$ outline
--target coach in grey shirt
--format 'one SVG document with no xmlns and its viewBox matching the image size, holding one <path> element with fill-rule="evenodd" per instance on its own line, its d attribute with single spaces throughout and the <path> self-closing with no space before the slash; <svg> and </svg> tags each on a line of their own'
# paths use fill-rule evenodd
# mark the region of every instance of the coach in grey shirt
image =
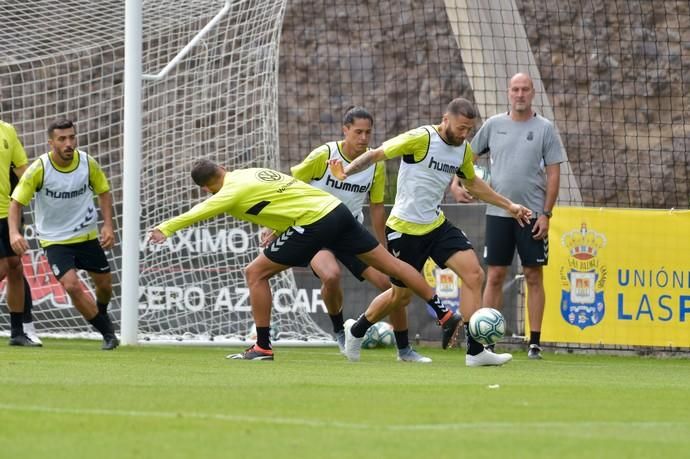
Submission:
<svg viewBox="0 0 690 459">
<path fill-rule="evenodd" d="M 488 266 L 487 283 L 483 297 L 483 306 L 500 308 L 502 303 L 502 287 L 516 248 L 520 257 L 527 285 L 530 338 L 528 356 L 532 359 L 541 359 L 540 337 L 545 301 L 543 278 L 543 267 L 548 263 L 548 237 L 549 223 L 559 190 L 560 164 L 566 160 L 552 122 L 533 112 L 532 103 L 535 93 L 532 79 L 526 74 L 518 73 L 511 78 L 508 90 L 508 95 L 511 108 L 509 112 L 495 115 L 487 120 L 477 133 L 471 143 L 472 150 L 478 155 L 489 153 L 490 162 L 490 184 L 492 188 L 512 201 L 523 205 L 530 209 L 534 217 L 529 226 L 521 227 L 501 209 L 491 205 L 487 205 L 485 259 Z"/>
</svg>

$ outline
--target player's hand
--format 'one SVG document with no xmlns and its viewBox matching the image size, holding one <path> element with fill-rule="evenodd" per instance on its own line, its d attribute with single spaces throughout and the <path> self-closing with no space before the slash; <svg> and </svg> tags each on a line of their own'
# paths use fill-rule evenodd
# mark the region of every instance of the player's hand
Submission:
<svg viewBox="0 0 690 459">
<path fill-rule="evenodd" d="M 100 236 L 100 244 L 103 249 L 110 249 L 114 244 L 115 239 L 114 236 L 114 232 L 112 226 L 108 225 L 104 225 L 101 229 Z"/>
<path fill-rule="evenodd" d="M 453 186 L 449 189 L 451 189 L 451 193 L 456 202 L 461 203 L 470 203 L 474 202 L 474 197 L 462 186 Z"/>
<path fill-rule="evenodd" d="M 508 209 L 512 216 L 517 220 L 521 227 L 524 227 L 525 224 L 529 224 L 532 215 L 532 211 L 523 206 L 512 202 Z"/>
<path fill-rule="evenodd" d="M 537 219 L 534 226 L 532 230 L 532 235 L 533 239 L 538 240 L 542 240 L 546 238 L 548 234 L 549 226 L 549 218 L 544 215 L 540 215 Z"/>
<path fill-rule="evenodd" d="M 164 242 L 167 238 L 159 229 L 155 228 L 149 232 L 148 238 L 147 240 L 152 243 L 159 244 Z"/>
<path fill-rule="evenodd" d="M 27 241 L 22 235 L 17 233 L 18 234 L 10 234 L 10 244 L 14 252 L 19 256 L 21 256 L 29 250 L 29 246 Z"/>
<path fill-rule="evenodd" d="M 327 161 L 331 174 L 339 180 L 343 181 L 347 178 L 347 174 L 345 173 L 343 164 L 340 159 L 331 159 Z"/>
<path fill-rule="evenodd" d="M 261 229 L 259 237 L 260 241 L 260 247 L 264 248 L 271 244 L 277 237 L 277 235 L 275 231 L 269 228 L 263 228 Z"/>
</svg>

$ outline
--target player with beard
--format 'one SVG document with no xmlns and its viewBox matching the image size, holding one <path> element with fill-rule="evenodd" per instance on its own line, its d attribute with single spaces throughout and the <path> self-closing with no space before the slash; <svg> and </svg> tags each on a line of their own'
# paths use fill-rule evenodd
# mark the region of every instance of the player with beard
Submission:
<svg viewBox="0 0 690 459">
<path fill-rule="evenodd" d="M 22 207 L 28 205 L 35 195 L 35 222 L 40 244 L 43 248 L 54 275 L 65 289 L 77 310 L 103 337 L 102 350 L 114 350 L 119 344 L 107 310 L 112 294 L 112 279 L 109 263 L 103 250 L 113 247 L 114 242 L 112 201 L 108 180 L 95 159 L 86 153 L 77 149 L 76 128 L 71 120 L 61 119 L 52 123 L 47 130 L 51 151 L 42 155 L 27 169 L 13 193 L 9 213 L 10 241 L 14 252 L 21 256 L 29 249 L 27 242 L 19 231 Z M 77 274 L 78 268 L 88 272 L 95 285 L 96 301 L 82 287 L 82 283 Z M 94 204 L 94 193 L 98 198 L 103 220 L 100 235 L 97 227 L 98 213 Z"/>
<path fill-rule="evenodd" d="M 448 221 L 439 207 L 447 187 L 456 174 L 472 196 L 502 208 L 521 224 L 528 222 L 531 212 L 494 191 L 474 173 L 472 149 L 465 139 L 474 127 L 477 113 L 470 101 L 458 97 L 449 103 L 440 124 L 423 126 L 386 141 L 378 148 L 367 152 L 345 166 L 338 160 L 330 160 L 331 172 L 341 180 L 366 169 L 376 162 L 399 157 L 401 161 L 398 175 L 396 201 L 387 222 L 387 239 L 389 252 L 421 271 L 426 260 L 431 257 L 440 268 L 449 268 L 462 279 L 461 306 L 467 340 L 466 366 L 503 365 L 513 358 L 510 354 L 496 354 L 486 349 L 468 334 L 467 325 L 472 314 L 481 307 L 481 291 L 485 274 L 466 234 Z M 364 314 L 353 324 L 346 323 L 346 355 L 352 360 L 359 360 L 361 345 L 366 330 L 399 302 L 409 303 L 411 294 L 406 285 L 398 279 L 392 278 L 393 302 L 383 294 L 376 298 Z M 460 320 L 438 316 L 444 331 L 442 345 L 446 348 Z"/>
</svg>

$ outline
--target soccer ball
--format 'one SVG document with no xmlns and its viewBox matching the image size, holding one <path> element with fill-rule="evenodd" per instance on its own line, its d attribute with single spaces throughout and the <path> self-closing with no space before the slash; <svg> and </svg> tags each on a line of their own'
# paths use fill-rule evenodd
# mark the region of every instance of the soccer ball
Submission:
<svg viewBox="0 0 690 459">
<path fill-rule="evenodd" d="M 395 337 L 392 325 L 386 322 L 381 321 L 375 324 L 375 326 L 378 330 L 379 340 L 379 347 L 387 347 L 391 346 L 395 344 Z"/>
<path fill-rule="evenodd" d="M 378 322 L 371 326 L 367 331 L 362 342 L 362 348 L 367 349 L 371 349 L 379 347 L 385 347 L 393 345 L 395 342 L 393 327 L 389 324 L 385 322 Z"/>
<path fill-rule="evenodd" d="M 485 345 L 490 345 L 495 343 L 505 335 L 505 321 L 501 313 L 496 309 L 485 307 L 477 310 L 471 317 L 468 327 L 470 335 L 478 342 Z"/>
</svg>

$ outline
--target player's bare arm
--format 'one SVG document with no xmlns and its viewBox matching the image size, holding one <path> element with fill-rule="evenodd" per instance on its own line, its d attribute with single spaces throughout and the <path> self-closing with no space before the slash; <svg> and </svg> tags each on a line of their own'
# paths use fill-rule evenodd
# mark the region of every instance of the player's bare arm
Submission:
<svg viewBox="0 0 690 459">
<path fill-rule="evenodd" d="M 386 214 L 385 207 L 383 203 L 370 203 L 370 217 L 375 236 L 379 242 L 385 247 L 387 247 L 387 241 L 385 231 Z"/>
<path fill-rule="evenodd" d="M 21 225 L 21 220 L 22 206 L 17 200 L 11 199 L 8 217 L 10 244 L 13 250 L 17 255 L 21 256 L 29 250 L 29 246 L 19 229 Z"/>
<path fill-rule="evenodd" d="M 470 203 L 474 201 L 474 197 L 464 188 L 460 182 L 460 179 L 456 176 L 454 176 L 449 188 L 452 195 L 456 202 L 461 203 Z"/>
<path fill-rule="evenodd" d="M 340 159 L 333 159 L 328 161 L 331 172 L 334 176 L 340 180 L 344 180 L 349 176 L 361 172 L 365 170 L 375 163 L 385 159 L 385 153 L 383 149 L 379 148 L 374 150 L 369 150 L 361 155 L 346 166 L 345 167 Z"/>
<path fill-rule="evenodd" d="M 478 177 L 471 179 L 461 179 L 462 185 L 474 196 L 483 201 L 502 208 L 511 214 L 518 222 L 522 226 L 527 223 L 529 223 L 532 212 L 524 206 L 514 203 L 505 197 L 495 192 L 488 184 Z"/>
<path fill-rule="evenodd" d="M 100 233 L 100 244 L 103 249 L 111 249 L 115 242 L 112 218 L 113 213 L 112 208 L 112 196 L 110 192 L 105 192 L 98 195 L 99 203 L 103 219 L 103 224 Z"/>
</svg>

